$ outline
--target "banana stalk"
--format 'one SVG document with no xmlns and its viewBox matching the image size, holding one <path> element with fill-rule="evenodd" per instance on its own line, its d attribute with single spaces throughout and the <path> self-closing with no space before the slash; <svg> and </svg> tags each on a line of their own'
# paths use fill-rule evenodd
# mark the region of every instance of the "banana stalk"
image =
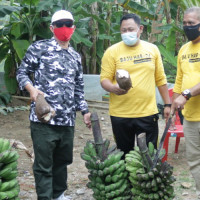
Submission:
<svg viewBox="0 0 200 200">
<path fill-rule="evenodd" d="M 107 158 L 106 150 L 103 140 L 100 127 L 99 119 L 97 113 L 92 113 L 91 116 L 92 128 L 94 139 L 95 144 L 98 157 L 99 156 L 102 162 L 103 161 Z"/>
<path fill-rule="evenodd" d="M 142 154 L 143 159 L 145 163 L 147 165 L 148 171 L 151 167 L 152 169 L 153 163 L 153 162 L 150 155 L 149 154 L 149 150 L 146 144 L 146 135 L 145 133 L 141 133 L 138 137 L 137 139 L 138 141 L 138 145 L 140 150 Z"/>
</svg>

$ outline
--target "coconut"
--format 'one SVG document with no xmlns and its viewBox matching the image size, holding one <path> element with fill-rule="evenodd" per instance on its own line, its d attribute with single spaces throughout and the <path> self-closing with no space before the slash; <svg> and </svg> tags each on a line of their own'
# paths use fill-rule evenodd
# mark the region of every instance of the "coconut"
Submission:
<svg viewBox="0 0 200 200">
<path fill-rule="evenodd" d="M 37 116 L 38 120 L 40 120 L 42 122 L 46 123 L 55 116 L 55 111 L 47 102 L 42 94 L 38 94 L 37 98 L 35 104 L 36 102 L 35 112 Z"/>
<path fill-rule="evenodd" d="M 123 69 L 118 69 L 116 73 L 116 80 L 120 88 L 125 90 L 127 91 L 132 87 L 132 83 L 129 72 Z"/>
</svg>

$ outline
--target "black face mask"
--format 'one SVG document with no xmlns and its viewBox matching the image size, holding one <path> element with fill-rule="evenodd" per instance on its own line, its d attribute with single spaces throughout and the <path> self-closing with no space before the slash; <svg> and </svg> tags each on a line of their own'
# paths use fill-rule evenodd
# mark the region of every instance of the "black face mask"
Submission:
<svg viewBox="0 0 200 200">
<path fill-rule="evenodd" d="M 194 26 L 184 26 L 183 28 L 186 35 L 188 39 L 188 40 L 192 41 L 196 39 L 200 36 L 200 30 L 199 32 L 200 23 Z"/>
</svg>

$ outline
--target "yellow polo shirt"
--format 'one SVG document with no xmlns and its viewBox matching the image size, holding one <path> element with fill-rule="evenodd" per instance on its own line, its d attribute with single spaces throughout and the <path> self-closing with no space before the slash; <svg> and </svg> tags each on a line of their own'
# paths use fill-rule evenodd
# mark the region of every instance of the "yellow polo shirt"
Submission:
<svg viewBox="0 0 200 200">
<path fill-rule="evenodd" d="M 187 89 L 191 88 L 200 82 L 200 43 L 194 44 L 191 42 L 189 42 L 182 46 L 182 47 L 179 52 L 178 56 L 177 69 L 177 74 L 175 84 L 173 91 L 176 93 L 182 94 L 180 93 L 186 89 Z M 187 101 L 182 112 L 186 120 L 191 121 L 200 121 L 200 95 L 193 97 Z"/>
<path fill-rule="evenodd" d="M 140 44 L 135 47 L 130 47 L 124 44 L 124 42 L 122 41 L 108 48 L 104 54 L 102 61 L 101 72 L 100 76 L 101 80 L 108 79 L 114 84 L 116 84 L 115 74 L 117 69 L 123 69 L 129 71 L 132 82 L 133 88 L 130 89 L 127 94 L 123 95 L 117 95 L 111 92 L 110 95 L 109 114 L 113 116 L 131 118 L 143 117 L 151 115 L 158 113 L 156 99 L 156 95 L 155 90 L 156 86 L 160 86 L 166 84 L 167 82 L 161 58 L 160 53 L 157 47 L 153 44 L 140 40 Z"/>
</svg>

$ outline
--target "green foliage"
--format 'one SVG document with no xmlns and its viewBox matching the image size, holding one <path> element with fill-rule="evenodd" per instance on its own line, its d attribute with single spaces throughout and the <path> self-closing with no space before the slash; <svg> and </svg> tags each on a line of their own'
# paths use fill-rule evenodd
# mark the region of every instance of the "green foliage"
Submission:
<svg viewBox="0 0 200 200">
<path fill-rule="evenodd" d="M 0 106 L 6 106 L 11 100 L 11 95 L 7 92 L 0 92 Z"/>
<path fill-rule="evenodd" d="M 18 57 L 19 57 L 19 58 L 21 61 L 24 56 L 26 52 L 26 51 L 30 44 L 29 43 L 27 40 L 12 40 L 13 46 L 16 52 Z"/>
<path fill-rule="evenodd" d="M 142 17 L 146 17 L 152 20 L 153 18 L 154 20 L 155 16 L 154 12 L 151 11 L 153 10 L 148 9 L 144 6 L 143 6 L 140 4 L 134 1 L 129 1 L 126 5 L 122 5 L 125 9 L 130 10 L 130 11 L 135 13 L 141 16 Z"/>
<path fill-rule="evenodd" d="M 7 92 L 1 92 L 0 90 L 0 114 L 7 115 L 8 112 L 12 112 L 14 110 L 10 107 L 6 107 L 11 100 L 11 95 Z"/>
<path fill-rule="evenodd" d="M 14 62 L 11 56 L 11 55 L 10 53 L 5 62 L 4 69 L 4 81 L 7 89 L 10 94 L 15 94 L 18 86 L 15 76 L 15 75 L 13 70 L 15 69 L 14 64 Z"/>
<path fill-rule="evenodd" d="M 168 80 L 173 81 L 176 73 L 176 59 L 179 48 L 182 44 L 186 42 L 181 26 L 181 22 L 185 8 L 200 5 L 200 0 L 182 1 L 175 0 L 171 1 L 144 0 L 140 1 L 128 0 L 116 0 L 118 1 L 108 0 L 103 1 L 97 0 L 50 0 L 46 1 L 32 0 L 15 0 L 15 3 L 6 1 L 5 5 L 2 4 L 0 8 L 0 18 L 7 16 L 9 17 L 0 29 L 0 47 L 1 51 L 0 58 L 0 62 L 5 60 L 5 81 L 8 89 L 13 95 L 16 91 L 17 87 L 17 83 L 15 79 L 15 73 L 17 66 L 19 66 L 24 55 L 29 45 L 37 40 L 49 38 L 53 35 L 49 29 L 51 17 L 54 12 L 60 9 L 65 9 L 72 12 L 75 20 L 76 30 L 72 37 L 71 42 L 72 46 L 82 55 L 84 73 L 100 73 L 101 59 L 106 49 L 111 45 L 120 41 L 121 39 L 119 22 L 123 14 L 129 12 L 133 12 L 141 16 L 144 29 L 142 39 L 149 41 L 155 21 L 161 24 L 155 28 L 161 31 L 156 36 L 156 43 L 161 51 Z M 163 19 L 158 19 L 160 14 Z M 178 6 L 182 9 L 179 11 Z M 177 41 L 177 33 L 179 34 Z M 169 20 L 169 15 L 172 18 Z M 93 65 L 95 61 L 96 66 Z"/>
<path fill-rule="evenodd" d="M 173 0 L 173 2 L 180 6 L 183 10 L 184 10 L 191 7 L 196 6 L 198 6 L 199 8 L 200 4 L 200 0 L 189 0 L 191 1 L 185 0 L 180 0 L 182 1 L 178 0 Z"/>
<path fill-rule="evenodd" d="M 5 17 L 7 15 L 9 15 L 13 13 L 14 12 L 19 11 L 23 8 L 20 7 L 14 6 L 8 6 L 4 5 L 6 6 L 2 5 L 1 4 L 0 11 L 0 18 Z"/>
</svg>

